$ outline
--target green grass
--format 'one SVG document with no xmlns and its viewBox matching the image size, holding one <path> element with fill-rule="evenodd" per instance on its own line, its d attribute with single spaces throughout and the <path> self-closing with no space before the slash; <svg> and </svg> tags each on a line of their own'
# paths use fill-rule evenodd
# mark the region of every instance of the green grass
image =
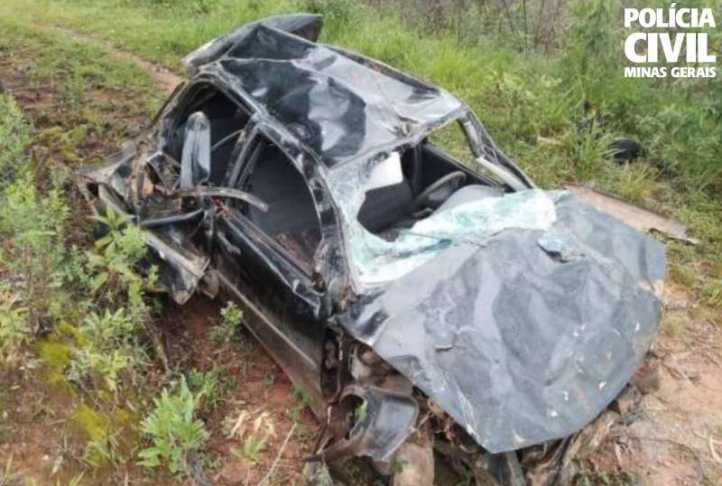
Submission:
<svg viewBox="0 0 722 486">
<path fill-rule="evenodd" d="M 606 6 L 608 2 L 577 0 L 576 25 L 560 43 L 566 48 L 551 54 L 514 51 L 499 39 L 481 32 L 470 42 L 444 30 L 429 33 L 404 23 L 401 13 L 391 7 L 371 9 L 346 0 L 269 0 L 265 1 L 215 0 L 111 0 L 100 2 L 85 0 L 6 0 L 0 10 L 26 23 L 62 25 L 100 38 L 180 71 L 179 59 L 201 44 L 244 23 L 271 14 L 303 10 L 324 12 L 326 24 L 322 39 L 367 54 L 439 84 L 468 102 L 504 148 L 543 184 L 552 185 L 568 179 L 605 179 L 607 162 L 603 157 L 602 142 L 616 136 L 634 136 L 648 149 L 649 160 L 671 175 L 676 189 L 722 188 L 722 166 L 719 162 L 720 137 L 711 135 L 722 133 L 720 83 L 715 81 L 663 82 L 622 78 L 621 33 L 615 10 Z"/>
<path fill-rule="evenodd" d="M 55 165 L 76 165 L 82 161 L 89 162 L 88 153 L 98 158 L 108 154 L 93 150 L 103 146 L 111 150 L 129 136 L 129 129 L 147 121 L 161 104 L 163 95 L 154 88 L 151 76 L 127 60 L 113 58 L 102 48 L 75 41 L 62 33 L 41 28 L 24 20 L 22 15 L 11 15 L 4 11 L 7 6 L 3 3 L 0 7 L 0 56 L 7 64 L 16 66 L 23 74 L 23 84 L 17 89 L 41 98 L 36 109 L 33 102 L 29 108 L 36 123 L 35 141 L 51 154 Z M 54 110 L 47 110 L 42 102 L 44 97 L 52 93 L 58 99 Z"/>
<path fill-rule="evenodd" d="M 12 180 L 14 175 L 26 160 L 25 151 L 30 140 L 30 128 L 21 111 L 16 102 L 10 96 L 0 95 L 0 189 Z"/>
<path fill-rule="evenodd" d="M 173 2 L 158 0 L 109 0 L 101 3 L 85 0 L 6 0 L 4 9 L 10 15 L 46 25 L 63 25 L 110 41 L 118 46 L 180 70 L 179 59 L 206 41 L 248 21 L 276 13 L 304 10 L 324 12 L 326 24 L 322 40 L 348 47 L 411 72 L 440 85 L 469 102 L 502 146 L 544 184 L 557 184 L 560 180 L 602 178 L 604 162 L 598 137 L 635 136 L 649 151 L 649 158 L 673 175 L 682 188 L 722 187 L 722 166 L 719 162 L 720 137 L 711 135 L 722 132 L 720 82 L 661 82 L 622 78 L 619 20 L 608 2 L 577 0 L 576 25 L 562 40 L 568 47 L 551 55 L 511 50 L 504 40 L 484 32 L 460 43 L 457 35 L 448 31 L 429 32 L 404 23 L 401 14 L 391 7 L 370 9 L 348 1 L 310 0 L 182 0 Z M 605 120 L 594 128 L 579 129 L 594 119 Z"/>
<path fill-rule="evenodd" d="M 154 399 L 154 408 L 142 423 L 142 432 L 150 439 L 150 447 L 144 449 L 139 453 L 141 465 L 151 468 L 166 465 L 172 474 L 183 475 L 190 475 L 191 469 L 189 456 L 201 449 L 207 438 L 208 434 L 202 421 L 196 418 L 198 401 L 199 397 L 191 392 L 184 379 L 172 394 L 165 388 L 159 398 Z"/>
<path fill-rule="evenodd" d="M 0 58 L 3 84 L 14 96 L 0 94 L 0 276 L 0 387 L 22 394 L 30 382 L 32 390 L 41 390 L 49 402 L 41 404 L 55 424 L 44 429 L 43 418 L 33 425 L 38 430 L 49 430 L 47 444 L 60 440 L 85 453 L 76 455 L 71 463 L 63 463 L 56 480 L 65 484 L 81 469 L 93 469 L 133 460 L 140 438 L 135 430 L 141 421 L 134 413 L 145 405 L 135 394 L 142 390 L 154 391 L 138 372 L 150 353 L 141 334 L 149 313 L 142 285 L 119 267 L 125 263 L 130 267 L 139 246 L 121 229 L 117 245 L 99 245 L 92 255 L 86 253 L 90 229 L 72 185 L 71 171 L 77 164 L 96 160 L 115 151 L 125 137 L 128 124 L 145 122 L 157 109 L 160 102 L 149 75 L 130 63 L 110 56 L 105 50 L 73 41 L 65 35 L 26 24 L 17 16 L 0 15 Z M 99 436 L 95 417 L 107 417 Z M 104 272 L 109 274 L 100 286 L 93 285 Z M 59 406 L 49 397 L 62 397 Z"/>
</svg>

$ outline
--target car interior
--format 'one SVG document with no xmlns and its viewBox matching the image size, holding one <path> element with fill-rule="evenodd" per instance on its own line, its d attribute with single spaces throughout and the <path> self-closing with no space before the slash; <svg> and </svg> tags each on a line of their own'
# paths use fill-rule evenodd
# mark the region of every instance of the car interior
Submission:
<svg viewBox="0 0 722 486">
<path fill-rule="evenodd" d="M 427 217 L 437 211 L 444 210 L 474 199 L 500 196 L 505 192 L 500 186 L 463 163 L 426 138 L 418 145 L 404 149 L 400 159 L 402 178 L 401 182 L 393 181 L 389 184 L 374 188 L 366 192 L 366 196 L 357 216 L 359 222 L 369 231 L 388 240 L 393 240 L 397 235 L 399 230 L 410 227 L 417 221 Z"/>
<path fill-rule="evenodd" d="M 237 188 L 260 199 L 267 207 L 263 208 L 237 201 L 229 201 L 231 207 L 238 209 L 240 214 L 278 245 L 297 266 L 306 272 L 311 273 L 313 256 L 321 238 L 320 226 L 311 194 L 303 177 L 278 147 L 260 135 L 254 141 L 254 146 Z M 171 113 L 172 120 L 180 120 L 172 126 L 164 152 L 175 161 L 181 161 L 178 182 L 180 189 L 190 189 L 197 185 L 220 186 L 224 183 L 232 161 L 236 159 L 239 142 L 245 135 L 244 130 L 250 118 L 249 111 L 213 86 L 201 84 L 192 88 L 181 101 L 182 113 Z"/>
<path fill-rule="evenodd" d="M 184 110 L 180 115 L 174 114 L 170 115 L 175 119 L 180 121 L 171 129 L 168 145 L 165 152 L 177 161 L 181 160 L 184 152 L 188 153 L 194 150 L 192 143 L 197 125 L 188 122 L 198 118 L 201 113 L 208 121 L 210 133 L 210 167 L 209 184 L 218 185 L 222 183 L 232 159 L 232 152 L 236 141 L 241 137 L 250 117 L 250 110 L 233 100 L 228 96 L 211 85 L 200 84 L 192 88 L 186 95 L 187 103 L 180 102 Z M 208 148 L 203 149 L 207 154 Z"/>
<path fill-rule="evenodd" d="M 247 162 L 248 167 L 238 184 L 238 188 L 259 198 L 269 206 L 266 212 L 250 205 L 243 207 L 244 214 L 253 224 L 278 243 L 299 266 L 310 273 L 314 253 L 321 239 L 320 225 L 312 196 L 305 180 L 301 174 L 277 145 L 259 135 L 258 144 Z"/>
<path fill-rule="evenodd" d="M 479 172 L 467 157 L 455 156 L 427 137 L 419 144 L 406 148 L 384 162 L 392 171 L 381 175 L 375 186 L 369 189 L 357 216 L 359 222 L 369 231 L 390 241 L 396 237 L 399 231 L 436 212 L 477 198 L 501 196 L 504 191 L 499 185 Z M 259 135 L 253 142 L 247 161 L 235 187 L 266 202 L 267 209 L 251 205 L 234 203 L 242 215 L 276 243 L 302 269 L 310 273 L 314 253 L 321 239 L 320 225 L 313 200 L 304 178 L 278 146 Z M 214 87 L 201 84 L 190 91 L 188 103 L 184 105 L 183 112 L 171 135 L 166 152 L 176 160 L 181 160 L 181 187 L 197 184 L 220 185 L 225 179 L 239 141 L 249 120 L 248 110 Z M 461 126 L 455 124 L 448 128 L 461 131 Z"/>
</svg>

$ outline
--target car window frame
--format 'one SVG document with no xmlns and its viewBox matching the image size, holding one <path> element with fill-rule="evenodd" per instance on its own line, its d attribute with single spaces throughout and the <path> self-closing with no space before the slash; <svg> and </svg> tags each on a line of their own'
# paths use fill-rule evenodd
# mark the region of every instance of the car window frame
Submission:
<svg viewBox="0 0 722 486">
<path fill-rule="evenodd" d="M 251 105 L 234 91 L 225 87 L 211 78 L 200 78 L 179 85 L 175 92 L 173 103 L 167 102 L 156 117 L 156 122 L 161 126 L 157 134 L 160 149 L 165 156 L 174 159 L 168 147 L 172 134 L 178 127 L 182 118 L 181 113 L 187 110 L 191 111 L 192 102 L 184 102 L 199 86 L 204 85 L 215 90 L 225 96 L 237 107 L 243 110 L 249 116 L 244 128 L 246 132 L 252 124 L 256 112 Z M 229 164 L 229 169 L 233 164 L 233 160 Z M 237 138 L 234 145 L 238 144 Z M 244 138 L 248 141 L 248 135 Z"/>
<path fill-rule="evenodd" d="M 239 183 L 250 174 L 253 153 L 258 143 L 264 139 L 273 144 L 282 151 L 287 161 L 298 173 L 302 177 L 313 203 L 316 220 L 321 237 L 314 251 L 314 255 L 323 244 L 324 236 L 324 229 L 318 206 L 308 179 L 280 143 L 252 119 L 249 124 L 254 123 L 248 134 L 245 144 L 237 159 L 229 169 L 230 173 L 226 183 L 228 188 L 237 188 Z M 249 227 L 255 234 L 255 241 L 261 242 L 260 251 L 267 253 L 271 252 L 282 259 L 287 266 L 294 269 L 297 277 L 301 277 L 310 285 L 314 279 L 315 267 L 314 269 L 315 259 L 312 255 L 308 268 L 303 268 L 290 253 L 282 245 L 251 221 L 247 216 L 237 209 L 230 209 L 231 217 L 227 220 L 242 231 L 244 226 Z M 266 258 L 267 262 L 275 260 Z"/>
</svg>

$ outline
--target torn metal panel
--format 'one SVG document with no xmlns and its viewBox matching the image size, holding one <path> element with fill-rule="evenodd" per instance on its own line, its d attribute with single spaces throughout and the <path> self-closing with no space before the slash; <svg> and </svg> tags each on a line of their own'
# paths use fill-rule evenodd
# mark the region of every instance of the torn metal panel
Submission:
<svg viewBox="0 0 722 486">
<path fill-rule="evenodd" d="M 692 244 L 697 244 L 699 240 L 689 237 L 687 228 L 682 223 L 649 210 L 638 207 L 620 199 L 613 195 L 595 190 L 586 186 L 568 186 L 580 199 L 584 200 L 596 208 L 613 216 L 641 232 L 647 233 L 651 231 L 657 231 L 671 238 Z"/>
<path fill-rule="evenodd" d="M 590 421 L 608 405 L 630 380 L 658 331 L 662 303 L 649 289 L 664 276 L 665 266 L 663 245 L 566 194 L 558 194 L 555 201 L 556 219 L 548 230 L 563 236 L 579 257 L 565 261 L 537 244 L 546 231 L 538 229 L 510 229 L 487 237 L 481 245 L 463 241 L 440 251 L 437 257 L 354 305 L 339 319 L 344 327 L 412 381 L 449 414 L 486 449 L 494 453 L 514 450 L 570 435 Z"/>
<path fill-rule="evenodd" d="M 144 231 L 143 236 L 152 253 L 159 260 L 159 284 L 165 287 L 176 302 L 180 305 L 185 304 L 195 292 L 209 265 L 210 259 L 193 251 L 189 251 L 182 246 L 183 234 L 165 226 L 162 230 L 154 232 Z M 132 219 L 130 214 L 126 212 L 121 203 L 110 193 L 106 187 L 101 185 L 99 189 L 99 198 L 107 209 Z"/>
<path fill-rule="evenodd" d="M 340 438 L 318 456 L 328 461 L 351 456 L 365 456 L 370 458 L 382 469 L 389 471 L 395 453 L 411 433 L 418 414 L 418 404 L 410 395 L 390 391 L 374 386 L 349 385 L 344 391 L 340 398 L 341 403 L 352 398 L 359 399 L 357 406 L 349 411 L 354 414 L 355 422 L 344 438 Z"/>
<path fill-rule="evenodd" d="M 80 187 L 86 198 L 97 203 L 93 207 L 97 210 L 110 210 L 127 217 L 129 221 L 134 221 L 142 227 L 163 226 L 155 231 L 145 231 L 143 235 L 153 255 L 159 263 L 159 283 L 166 288 L 178 304 L 186 303 L 196 290 L 210 263 L 210 259 L 190 246 L 183 234 L 172 228 L 168 223 L 178 220 L 177 216 L 156 219 L 145 225 L 132 213 L 133 207 L 129 202 L 135 200 L 129 183 L 133 172 L 133 157 L 138 153 L 135 144 L 127 144 L 120 153 L 110 158 L 108 162 L 99 166 L 85 168 L 80 175 Z"/>
</svg>

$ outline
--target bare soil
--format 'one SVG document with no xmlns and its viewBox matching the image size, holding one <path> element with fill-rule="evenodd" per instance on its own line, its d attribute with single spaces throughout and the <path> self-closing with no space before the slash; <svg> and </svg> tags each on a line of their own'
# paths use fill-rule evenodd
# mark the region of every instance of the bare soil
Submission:
<svg viewBox="0 0 722 486">
<path fill-rule="evenodd" d="M 658 389 L 643 397 L 640 409 L 632 416 L 629 425 L 609 436 L 593 459 L 587 464 L 589 476 L 599 482 L 613 480 L 621 484 L 636 480 L 645 485 L 675 485 L 722 484 L 722 366 L 719 359 L 722 354 L 722 331 L 716 322 L 718 315 L 694 302 L 686 290 L 670 283 L 664 291 L 665 313 L 662 323 L 662 331 L 655 344 L 653 352 L 660 362 Z"/>
<path fill-rule="evenodd" d="M 220 322 L 220 303 L 199 295 L 181 307 L 170 304 L 159 324 L 169 359 L 173 365 L 183 369 L 220 372 L 220 377 L 231 378 L 222 384 L 223 403 L 212 410 L 205 418 L 211 437 L 207 448 L 220 460 L 218 469 L 213 475 L 213 484 L 225 485 L 244 484 L 256 484 L 268 473 L 281 450 L 282 445 L 293 428 L 293 433 L 277 463 L 273 484 L 291 484 L 295 481 L 301 483 L 304 458 L 310 455 L 318 425 L 311 411 L 294 392 L 293 386 L 288 378 L 252 336 L 244 331 L 229 342 L 221 345 L 209 335 L 209 330 Z M 243 448 L 244 438 L 230 435 L 230 429 L 244 411 L 255 420 L 262 412 L 267 414 L 266 422 L 274 431 L 263 449 L 254 459 L 238 452 Z"/>
</svg>

